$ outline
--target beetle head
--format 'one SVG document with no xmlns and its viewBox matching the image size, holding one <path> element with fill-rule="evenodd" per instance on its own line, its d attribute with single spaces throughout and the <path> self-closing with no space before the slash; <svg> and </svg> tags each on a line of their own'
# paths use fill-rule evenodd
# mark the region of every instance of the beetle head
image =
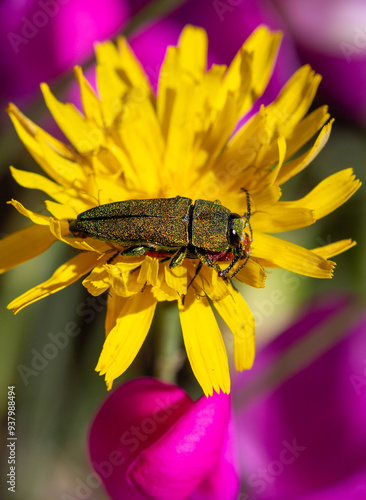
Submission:
<svg viewBox="0 0 366 500">
<path fill-rule="evenodd" d="M 80 228 L 80 220 L 78 219 L 70 219 L 68 220 L 69 224 L 69 229 L 72 234 L 77 238 L 86 238 L 90 236 L 81 226 Z"/>
<path fill-rule="evenodd" d="M 231 248 L 238 248 L 242 243 L 245 235 L 244 230 L 245 224 L 243 219 L 240 215 L 232 213 L 230 216 L 229 233 L 229 242 Z"/>
</svg>

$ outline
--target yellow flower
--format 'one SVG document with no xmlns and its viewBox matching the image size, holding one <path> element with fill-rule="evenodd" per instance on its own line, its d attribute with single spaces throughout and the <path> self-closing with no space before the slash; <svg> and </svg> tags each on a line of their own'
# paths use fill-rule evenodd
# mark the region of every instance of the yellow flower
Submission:
<svg viewBox="0 0 366 500">
<path fill-rule="evenodd" d="M 78 238 L 70 233 L 68 220 L 97 205 L 121 200 L 183 196 L 194 199 L 218 200 L 231 211 L 243 215 L 246 211 L 246 188 L 251 202 L 252 251 L 249 260 L 235 278 L 252 287 L 264 287 L 265 267 L 279 267 L 314 278 L 331 278 L 334 265 L 328 258 L 353 246 L 352 240 L 344 240 L 313 250 L 308 250 L 269 234 L 308 226 L 343 204 L 360 186 L 349 168 L 327 178 L 307 195 L 296 201 L 281 201 L 281 185 L 306 167 L 327 141 L 331 126 L 326 106 L 307 114 L 320 80 L 308 66 L 302 67 L 291 79 L 274 102 L 261 110 L 234 133 L 236 125 L 263 92 L 271 74 L 281 36 L 261 27 L 246 41 L 230 66 L 214 65 L 206 71 L 207 36 L 204 30 L 189 26 L 184 29 L 177 47 L 169 47 L 161 72 L 157 98 L 153 94 L 147 78 L 124 39 L 118 39 L 117 47 L 109 42 L 96 46 L 98 95 L 95 94 L 78 67 L 74 71 L 81 90 L 83 115 L 73 105 L 60 103 L 43 83 L 42 90 L 48 109 L 71 144 L 66 145 L 48 134 L 28 119 L 12 104 L 8 112 L 21 139 L 48 177 L 11 168 L 15 180 L 24 187 L 43 190 L 52 200 L 44 201 L 51 216 L 35 214 L 16 201 L 9 202 L 34 224 L 3 239 L 0 246 L 0 269 L 4 271 L 34 257 L 59 240 L 80 251 L 47 280 L 16 299 L 8 306 L 16 313 L 26 306 L 64 288 L 86 275 L 83 284 L 95 297 L 108 289 L 105 342 L 96 370 L 104 375 L 108 386 L 130 366 L 148 333 L 157 302 L 177 300 L 186 351 L 194 373 L 205 394 L 231 390 L 227 355 L 212 307 L 219 313 L 233 333 L 235 364 L 238 370 L 251 368 L 254 357 L 254 319 L 245 301 L 228 280 L 219 277 L 216 269 L 204 265 L 192 285 L 187 289 L 199 261 L 186 258 L 180 266 L 170 269 L 169 262 L 155 256 L 122 257 L 110 243 L 91 238 Z M 319 132 L 312 145 L 304 154 L 295 154 Z"/>
</svg>

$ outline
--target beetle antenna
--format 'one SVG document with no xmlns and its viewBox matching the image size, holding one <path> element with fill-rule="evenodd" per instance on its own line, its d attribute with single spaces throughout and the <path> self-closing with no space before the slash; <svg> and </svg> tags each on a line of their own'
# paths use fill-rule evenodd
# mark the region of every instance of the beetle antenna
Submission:
<svg viewBox="0 0 366 500">
<path fill-rule="evenodd" d="M 247 206 L 247 210 L 246 214 L 243 215 L 243 218 L 245 215 L 246 220 L 245 224 L 245 228 L 247 224 L 248 225 L 250 219 L 251 213 L 251 206 L 249 193 L 246 188 L 241 188 L 242 191 L 245 192 L 246 196 Z"/>
<path fill-rule="evenodd" d="M 248 254 L 244 262 L 230 277 L 231 280 L 245 265 L 246 265 L 249 259 L 250 255 L 251 254 Z"/>
<path fill-rule="evenodd" d="M 251 240 L 253 240 L 253 233 L 250 221 L 251 213 L 251 205 L 249 192 L 245 188 L 241 188 L 242 191 L 245 192 L 246 196 L 247 204 L 247 212 L 242 216 L 246 218 L 244 228 L 247 226 L 249 227 Z"/>
<path fill-rule="evenodd" d="M 249 192 L 244 188 L 240 188 L 246 194 L 247 206 L 247 212 L 243 215 L 243 219 L 245 216 L 245 220 L 244 229 L 247 225 L 249 227 L 251 242 L 253 239 L 253 233 L 250 221 L 251 213 L 251 206 Z M 225 277 L 230 271 L 233 267 L 238 261 L 242 255 L 240 251 L 233 259 L 228 267 L 219 273 L 219 277 Z M 250 253 L 245 252 L 246 256 L 245 260 L 241 266 L 230 276 L 230 279 L 234 277 L 247 263 L 250 257 Z"/>
</svg>

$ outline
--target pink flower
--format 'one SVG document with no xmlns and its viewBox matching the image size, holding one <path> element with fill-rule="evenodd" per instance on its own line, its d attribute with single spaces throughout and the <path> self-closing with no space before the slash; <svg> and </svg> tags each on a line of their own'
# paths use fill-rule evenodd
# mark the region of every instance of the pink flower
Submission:
<svg viewBox="0 0 366 500">
<path fill-rule="evenodd" d="M 219 0 L 188 0 L 166 17 L 145 27 L 130 38 L 131 45 L 148 74 L 155 90 L 157 85 L 157 75 L 165 55 L 166 46 L 175 44 L 183 27 L 187 24 L 203 27 L 207 32 L 209 40 L 208 67 L 214 64 L 229 64 L 242 46 L 243 42 L 259 25 L 264 24 L 275 30 L 280 29 L 285 26 L 280 16 L 262 0 L 223 1 Z M 281 88 L 300 65 L 292 40 L 285 39 L 281 45 L 278 58 L 273 76 L 260 103 L 268 104 L 277 96 Z M 136 7 L 134 3 L 130 5 L 132 10 Z"/>
<path fill-rule="evenodd" d="M 366 125 L 366 5 L 364 0 L 239 0 L 188 0 L 170 15 L 133 35 L 131 41 L 133 47 L 152 80 L 154 88 L 156 88 L 156 77 L 165 53 L 166 46 L 175 43 L 182 28 L 187 23 L 205 27 L 210 41 L 209 65 L 213 62 L 224 64 L 230 61 L 241 46 L 243 41 L 259 24 L 265 24 L 274 30 L 281 29 L 285 34 L 274 73 L 261 103 L 268 104 L 278 93 L 291 74 L 303 63 L 308 63 L 324 77 L 320 87 L 320 95 L 324 102 L 331 105 L 331 112 L 341 114 L 360 124 Z M 142 1 L 131 3 L 131 11 L 142 5 L 150 2 Z"/>
<path fill-rule="evenodd" d="M 258 353 L 253 369 L 238 376 L 233 387 L 233 404 L 238 432 L 237 443 L 240 453 L 241 477 L 245 479 L 245 499 L 256 500 L 364 500 L 366 495 L 366 315 L 348 299 L 341 296 L 330 295 L 315 302 L 291 327 Z"/>
<path fill-rule="evenodd" d="M 310 63 L 314 70 L 318 72 L 324 77 L 319 89 L 325 99 L 331 106 L 331 113 L 338 112 L 362 125 L 366 125 L 366 3 L 362 0 L 268 0 L 277 6 L 297 47 L 300 56 L 303 62 Z"/>
<path fill-rule="evenodd" d="M 116 389 L 107 399 L 98 412 L 91 428 L 89 445 L 92 465 L 101 477 L 108 493 L 113 500 L 144 500 L 148 499 L 161 500 L 235 500 L 238 492 L 238 479 L 233 447 L 230 412 L 230 399 L 228 395 L 218 394 L 208 398 L 204 397 L 195 402 L 179 387 L 163 383 L 151 378 L 143 378 L 130 381 Z"/>
<path fill-rule="evenodd" d="M 20 97 L 28 98 L 39 88 L 39 84 L 43 81 L 49 81 L 65 71 L 70 69 L 76 64 L 82 64 L 85 59 L 94 53 L 93 43 L 113 36 L 116 31 L 120 31 L 128 18 L 129 14 L 129 8 L 126 0 L 105 0 L 101 2 L 94 0 L 25 0 L 21 2 L 15 2 L 11 0 L 3 0 L 0 7 L 0 21 L 2 48 L 0 56 L 1 70 L 3 76 L 0 88 L 4 101 L 2 107 L 12 100 L 19 104 Z"/>
<path fill-rule="evenodd" d="M 95 418 L 90 432 L 90 453 L 94 469 L 99 473 L 112 500 L 187 500 L 225 500 L 238 498 L 238 473 L 242 484 L 241 500 L 364 500 L 366 496 L 366 317 L 345 297 L 330 296 L 315 303 L 286 331 L 258 353 L 253 370 L 238 375 L 231 394 L 236 426 L 232 427 L 229 395 L 217 395 L 194 402 L 178 387 L 147 378 L 131 381 L 118 388 L 108 397 Z"/>
</svg>

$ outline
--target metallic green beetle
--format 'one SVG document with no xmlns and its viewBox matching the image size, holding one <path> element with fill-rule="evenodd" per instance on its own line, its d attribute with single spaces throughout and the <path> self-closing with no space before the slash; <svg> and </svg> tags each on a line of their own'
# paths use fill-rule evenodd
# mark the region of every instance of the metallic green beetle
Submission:
<svg viewBox="0 0 366 500">
<path fill-rule="evenodd" d="M 239 260 L 245 259 L 244 263 L 229 277 L 232 277 L 244 266 L 249 258 L 251 238 L 245 231 L 246 226 L 250 227 L 250 203 L 247 191 L 247 213 L 243 216 L 233 213 L 218 201 L 195 200 L 183 197 L 121 201 L 98 206 L 79 214 L 76 219 L 69 220 L 69 227 L 72 234 L 77 237 L 92 237 L 128 248 L 120 251 L 121 256 L 135 256 L 146 254 L 161 257 L 170 258 L 170 269 L 180 265 L 185 258 L 200 259 L 197 273 L 203 264 L 217 269 L 220 277 L 225 277 Z M 226 269 L 221 270 L 217 263 L 221 261 L 231 261 Z"/>
</svg>

